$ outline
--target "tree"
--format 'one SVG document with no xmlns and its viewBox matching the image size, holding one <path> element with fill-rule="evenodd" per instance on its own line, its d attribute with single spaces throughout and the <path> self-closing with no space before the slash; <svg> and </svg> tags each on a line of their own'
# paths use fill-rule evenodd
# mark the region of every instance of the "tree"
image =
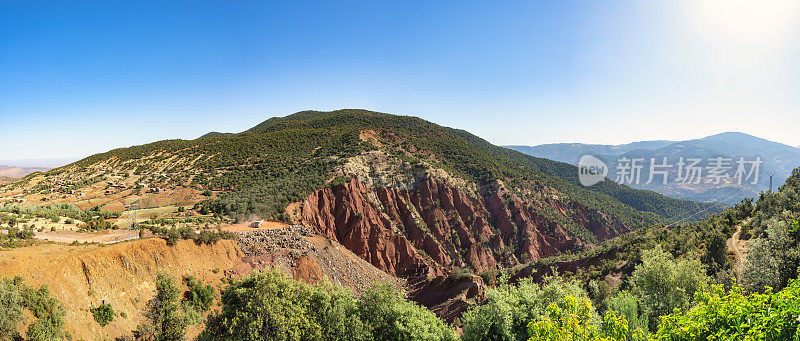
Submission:
<svg viewBox="0 0 800 341">
<path fill-rule="evenodd" d="M 695 292 L 704 287 L 711 280 L 706 276 L 704 267 L 697 258 L 688 256 L 676 261 L 671 254 L 662 250 L 660 245 L 653 249 L 644 251 L 642 257 L 642 264 L 636 267 L 631 277 L 632 293 L 637 296 L 640 306 L 648 316 L 650 330 L 655 332 L 659 323 L 659 317 L 672 313 L 675 308 L 684 311 L 693 305 Z"/>
<path fill-rule="evenodd" d="M 209 319 L 204 335 L 210 339 L 251 340 L 304 340 L 323 339 L 322 326 L 311 310 L 310 296 L 304 284 L 294 281 L 278 269 L 254 273 L 247 277 L 231 284 L 223 291 L 220 300 L 223 309 L 220 314 Z M 318 301 L 327 301 L 329 294 L 318 290 Z M 332 322 L 347 323 L 348 319 Z M 323 314 L 324 310 L 315 313 Z M 347 305 L 347 302 L 339 302 Z M 320 306 L 321 302 L 315 305 Z"/>
<path fill-rule="evenodd" d="M 565 299 L 569 296 L 581 299 L 588 299 L 588 295 L 577 282 L 566 281 L 560 277 L 546 277 L 542 286 L 535 283 L 529 278 L 523 279 L 516 285 L 503 284 L 495 288 L 489 288 L 486 293 L 487 299 L 485 304 L 474 307 L 463 315 L 464 340 L 502 340 L 519 341 L 528 339 L 528 323 L 546 314 L 547 307 L 552 303 L 559 307 L 564 308 L 567 304 Z M 594 321 L 600 321 L 593 309 L 590 317 Z"/>
<path fill-rule="evenodd" d="M 42 285 L 37 291 L 28 286 L 23 286 L 20 279 L 18 286 L 23 287 L 23 296 L 26 306 L 36 319 L 27 329 L 26 336 L 28 340 L 58 340 L 63 338 L 64 334 L 64 319 L 65 311 L 62 305 L 56 299 L 51 297 L 47 285 Z"/>
<path fill-rule="evenodd" d="M 159 272 L 156 277 L 156 296 L 148 302 L 147 309 L 145 315 L 151 325 L 140 327 L 140 331 L 152 332 L 154 339 L 158 341 L 163 341 L 182 340 L 188 323 L 186 317 L 183 312 L 180 302 L 179 291 L 174 278 L 166 272 Z"/>
<path fill-rule="evenodd" d="M 789 286 L 778 292 L 768 290 L 764 293 L 754 293 L 747 296 L 741 287 L 735 286 L 727 293 L 721 285 L 715 285 L 711 289 L 698 293 L 698 304 L 687 312 L 672 314 L 663 318 L 663 322 L 653 339 L 666 341 L 695 340 L 797 340 L 800 335 L 800 321 L 797 317 L 800 313 L 800 281 L 790 280 Z"/>
<path fill-rule="evenodd" d="M 11 340 L 18 337 L 17 328 L 22 321 L 24 309 L 24 304 L 22 295 L 19 289 L 11 280 L 3 279 L 0 283 L 0 340 Z"/>
<path fill-rule="evenodd" d="M 638 298 L 629 291 L 618 291 L 608 302 L 608 312 L 612 313 L 615 316 L 624 317 L 628 323 L 628 327 L 629 337 L 634 337 L 633 332 L 638 331 L 646 331 L 649 329 L 648 316 L 641 308 L 638 301 Z"/>
<path fill-rule="evenodd" d="M 429 310 L 417 304 L 403 299 L 400 293 L 391 285 L 386 284 L 373 287 L 362 295 L 359 299 L 359 313 L 364 324 L 369 330 L 375 340 L 458 340 L 455 332 L 445 324 Z"/>
<path fill-rule="evenodd" d="M 729 266 L 730 262 L 727 253 L 726 237 L 719 231 L 713 231 L 710 236 L 706 238 L 707 241 L 706 252 L 703 256 L 703 262 L 709 265 L 709 273 L 715 274 L 723 269 L 726 265 Z"/>
<path fill-rule="evenodd" d="M 216 291 L 214 287 L 210 285 L 206 285 L 204 286 L 202 281 L 198 280 L 193 276 L 189 275 L 183 277 L 183 281 L 188 289 L 184 294 L 184 298 L 197 312 L 206 312 L 212 305 L 216 295 Z"/>
<path fill-rule="evenodd" d="M 19 325 L 24 319 L 24 312 L 27 308 L 35 319 L 28 327 L 25 337 L 29 340 L 51 340 L 62 339 L 64 335 L 64 309 L 58 301 L 51 297 L 47 285 L 42 285 L 38 290 L 24 284 L 20 276 L 13 279 L 1 279 L 0 284 L 0 340 L 21 339 L 17 332 Z"/>
<path fill-rule="evenodd" d="M 529 341 L 612 341 L 645 340 L 645 334 L 640 330 L 631 331 L 627 328 L 629 324 L 624 316 L 618 316 L 610 312 L 604 317 L 603 322 L 599 328 L 592 321 L 593 308 L 590 301 L 586 298 L 577 298 L 573 296 L 566 296 L 562 308 L 553 303 L 548 306 L 544 315 L 539 317 L 528 325 Z"/>
<path fill-rule="evenodd" d="M 790 279 L 797 278 L 797 271 L 800 264 L 800 249 L 798 245 L 798 238 L 800 234 L 800 224 L 795 220 L 790 226 L 776 217 L 765 221 L 765 231 L 766 237 L 756 239 L 751 241 L 748 254 L 742 270 L 742 282 L 745 288 L 751 291 L 763 292 L 768 286 L 778 291 L 786 286 Z"/>
<path fill-rule="evenodd" d="M 355 300 L 349 290 L 325 282 L 315 285 L 307 285 L 293 280 L 287 275 L 277 270 L 269 270 L 255 273 L 231 284 L 223 291 L 220 299 L 222 311 L 208 320 L 206 329 L 201 336 L 202 339 L 227 340 L 457 340 L 456 332 L 446 325 L 427 309 L 404 299 L 398 291 L 389 285 L 379 285 L 370 289 Z"/>
</svg>

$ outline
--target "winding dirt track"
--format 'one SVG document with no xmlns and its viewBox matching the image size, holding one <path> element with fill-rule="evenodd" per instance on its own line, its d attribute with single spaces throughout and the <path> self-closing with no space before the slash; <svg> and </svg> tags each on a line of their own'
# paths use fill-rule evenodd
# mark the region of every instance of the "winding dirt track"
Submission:
<svg viewBox="0 0 800 341">
<path fill-rule="evenodd" d="M 744 259 L 746 256 L 746 241 L 740 240 L 741 224 L 737 226 L 737 228 L 732 237 L 728 239 L 726 243 L 728 250 L 733 250 L 735 258 L 734 264 L 734 268 L 738 275 L 741 271 Z"/>
</svg>

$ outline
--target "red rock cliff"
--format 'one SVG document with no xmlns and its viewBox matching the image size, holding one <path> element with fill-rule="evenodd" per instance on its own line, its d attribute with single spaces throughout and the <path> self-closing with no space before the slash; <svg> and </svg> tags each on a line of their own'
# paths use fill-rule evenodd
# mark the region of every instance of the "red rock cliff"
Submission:
<svg viewBox="0 0 800 341">
<path fill-rule="evenodd" d="M 354 177 L 348 183 L 316 191 L 303 200 L 301 208 L 302 223 L 337 241 L 359 256 L 392 275 L 404 277 L 433 277 L 449 273 L 455 267 L 468 267 L 481 272 L 553 255 L 585 244 L 568 230 L 537 212 L 535 205 L 501 189 L 490 195 L 482 196 L 464 191 L 443 180 L 425 179 L 419 180 L 413 191 L 382 187 L 370 188 Z M 594 233 L 601 240 L 629 230 L 613 217 L 608 217 L 575 202 L 563 203 L 555 198 L 534 204 L 550 206 L 559 214 Z"/>
</svg>

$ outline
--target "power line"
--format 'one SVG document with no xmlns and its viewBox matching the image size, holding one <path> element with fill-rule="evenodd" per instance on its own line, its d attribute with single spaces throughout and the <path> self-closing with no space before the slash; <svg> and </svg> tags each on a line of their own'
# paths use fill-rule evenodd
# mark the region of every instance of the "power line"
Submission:
<svg viewBox="0 0 800 341">
<path fill-rule="evenodd" d="M 685 214 L 683 218 L 666 226 L 667 227 L 681 223 L 707 211 L 711 209 L 716 207 L 712 202 L 708 202 L 708 207 L 693 214 L 688 214 L 690 213 Z M 735 194 L 723 195 L 713 198 L 716 200 L 723 198 L 729 200 L 734 198 L 739 197 L 739 194 Z M 724 201 L 719 201 L 720 203 L 724 203 Z"/>
<path fill-rule="evenodd" d="M 127 210 L 133 209 L 133 219 L 131 225 L 131 229 L 135 230 L 136 228 L 136 223 L 137 221 L 136 216 L 138 204 L 134 203 L 133 203 L 125 205 L 125 206 Z M 129 213 L 129 215 L 129 222 L 131 219 L 130 220 L 131 217 Z"/>
</svg>

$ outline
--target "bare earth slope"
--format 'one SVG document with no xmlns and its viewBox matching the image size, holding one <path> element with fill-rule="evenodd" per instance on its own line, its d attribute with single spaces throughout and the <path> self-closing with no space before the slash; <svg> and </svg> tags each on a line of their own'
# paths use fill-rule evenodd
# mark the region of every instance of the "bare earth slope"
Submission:
<svg viewBox="0 0 800 341">
<path fill-rule="evenodd" d="M 50 244 L 0 251 L 0 276 L 22 276 L 27 284 L 48 284 L 52 295 L 66 307 L 66 329 L 76 339 L 94 339 L 99 335 L 115 338 L 122 335 L 130 335 L 142 321 L 142 314 L 148 300 L 153 297 L 155 288 L 154 278 L 159 271 L 167 271 L 179 281 L 183 275 L 190 274 L 216 287 L 222 285 L 222 277 L 238 278 L 267 267 L 276 267 L 302 281 L 315 283 L 327 278 L 332 282 L 343 285 L 358 293 L 374 283 L 391 283 L 400 287 L 403 282 L 377 269 L 336 243 L 301 227 L 296 226 L 277 229 L 240 232 L 240 241 L 223 240 L 211 245 L 197 245 L 193 241 L 183 240 L 172 246 L 167 246 L 165 240 L 154 238 L 120 243 L 108 246 L 71 246 L 59 244 Z M 87 310 L 103 302 L 109 302 L 117 313 L 125 313 L 125 318 L 119 316 L 102 331 Z M 189 330 L 189 336 L 197 334 L 202 326 L 195 326 Z"/>
<path fill-rule="evenodd" d="M 85 246 L 75 247 L 63 245 L 49 244 L 0 252 L 0 273 L 4 276 L 22 276 L 27 284 L 47 284 L 53 296 L 65 305 L 67 329 L 76 339 L 92 339 L 101 334 L 100 328 L 87 310 L 103 301 L 110 303 L 117 313 L 125 313 L 127 318 L 118 317 L 104 329 L 102 334 L 113 337 L 130 333 L 141 321 L 141 314 L 147 302 L 154 294 L 155 287 L 154 280 L 156 273 L 162 270 L 169 272 L 178 279 L 185 274 L 192 274 L 215 285 L 220 283 L 221 273 L 215 274 L 212 270 L 216 268 L 230 268 L 239 262 L 240 252 L 233 241 L 222 241 L 213 246 L 199 246 L 190 241 L 182 241 L 170 248 L 162 239 L 146 239 L 103 247 L 97 246 Z"/>
</svg>

